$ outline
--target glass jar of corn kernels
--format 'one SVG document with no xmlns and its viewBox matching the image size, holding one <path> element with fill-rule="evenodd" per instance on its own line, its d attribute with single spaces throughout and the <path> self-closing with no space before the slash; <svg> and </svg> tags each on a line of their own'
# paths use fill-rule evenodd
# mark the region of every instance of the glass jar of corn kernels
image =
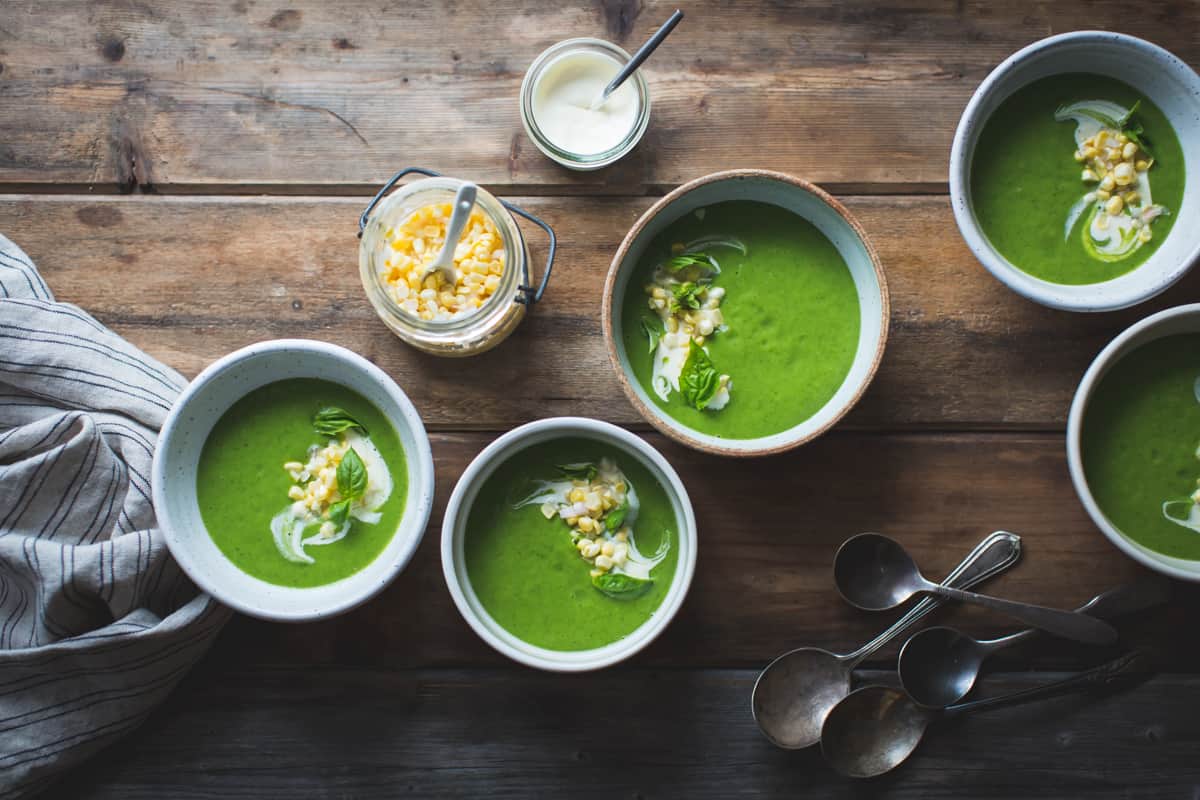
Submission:
<svg viewBox="0 0 1200 800">
<path fill-rule="evenodd" d="M 420 350 L 442 356 L 466 356 L 483 352 L 503 341 L 523 318 L 528 307 L 541 299 L 552 269 L 556 242 L 552 228 L 540 219 L 478 187 L 474 209 L 456 248 L 455 266 L 458 277 L 454 287 L 444 283 L 438 275 L 424 275 L 424 266 L 443 242 L 455 196 L 464 181 L 419 168 L 407 168 L 397 173 L 378 193 L 360 217 L 359 274 L 369 301 L 384 323 L 399 337 Z M 539 285 L 533 285 L 528 247 L 514 214 L 533 222 L 548 234 L 549 244 L 546 264 Z M 428 177 L 395 188 L 401 179 L 414 172 Z"/>
</svg>

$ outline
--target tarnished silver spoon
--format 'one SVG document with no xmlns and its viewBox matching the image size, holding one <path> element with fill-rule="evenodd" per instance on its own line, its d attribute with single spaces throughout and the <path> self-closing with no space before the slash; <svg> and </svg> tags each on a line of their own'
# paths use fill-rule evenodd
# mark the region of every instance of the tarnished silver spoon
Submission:
<svg viewBox="0 0 1200 800">
<path fill-rule="evenodd" d="M 955 705 L 940 711 L 919 707 L 900 689 L 881 686 L 867 686 L 853 692 L 832 709 L 826 718 L 821 733 L 822 755 L 836 771 L 848 777 L 865 778 L 881 775 L 902 764 L 916 749 L 930 724 L 939 718 L 988 709 L 1025 703 L 1069 693 L 1098 689 L 1110 689 L 1152 674 L 1153 660 L 1143 651 L 1134 651 L 1105 664 L 1061 681 L 1011 694 Z"/>
<path fill-rule="evenodd" d="M 927 628 L 913 635 L 900 650 L 897 670 L 901 685 L 916 704 L 932 708 L 941 708 L 957 702 L 967 695 L 978 677 L 983 662 L 996 652 L 1038 635 L 1037 629 L 1029 629 L 1003 637 L 989 640 L 977 640 L 952 628 L 939 626 Z M 1076 611 L 1107 620 L 1126 614 L 1143 611 L 1166 602 L 1170 594 L 1170 581 L 1161 577 L 1148 577 L 1142 580 L 1101 593 Z"/>
<path fill-rule="evenodd" d="M 778 747 L 793 750 L 817 744 L 825 714 L 850 692 L 852 671 L 856 665 L 942 604 L 939 600 L 928 598 L 921 601 L 879 636 L 852 653 L 840 655 L 815 647 L 799 648 L 779 656 L 760 673 L 752 692 L 752 714 L 765 737 Z M 1012 566 L 1020 557 L 1020 537 L 1008 532 L 995 532 L 983 540 L 946 579 L 947 584 L 964 587 L 972 586 Z"/>
<path fill-rule="evenodd" d="M 895 540 L 878 533 L 863 533 L 848 539 L 839 549 L 835 557 L 834 577 L 838 590 L 850 604 L 865 610 L 886 610 L 900 605 L 916 594 L 925 594 L 977 605 L 1005 613 L 1030 625 L 1062 637 L 1087 644 L 1108 645 L 1117 641 L 1117 631 L 1104 621 L 1074 612 L 986 596 L 931 582 L 922 575 L 908 552 Z"/>
</svg>

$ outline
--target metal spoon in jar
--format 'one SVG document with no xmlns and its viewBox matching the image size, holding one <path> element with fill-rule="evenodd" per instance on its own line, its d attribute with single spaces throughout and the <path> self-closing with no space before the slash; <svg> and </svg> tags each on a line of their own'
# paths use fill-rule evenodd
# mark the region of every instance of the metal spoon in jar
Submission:
<svg viewBox="0 0 1200 800">
<path fill-rule="evenodd" d="M 446 284 L 453 286 L 457 280 L 457 272 L 454 259 L 455 251 L 476 200 L 477 190 L 476 183 L 464 182 L 456 193 L 452 215 L 448 224 L 444 243 L 436 258 L 426 268 L 421 280 L 435 272 L 440 272 Z"/>
<path fill-rule="evenodd" d="M 850 692 L 852 671 L 859 663 L 943 603 L 935 598 L 926 598 L 873 640 L 852 653 L 839 655 L 817 647 L 799 648 L 779 656 L 760 673 L 752 692 L 752 713 L 763 735 L 778 747 L 793 750 L 817 744 L 825 715 Z M 1020 557 L 1020 537 L 1008 532 L 995 532 L 983 540 L 946 579 L 947 584 L 964 587 L 972 586 L 1003 571 L 1015 563 Z"/>
<path fill-rule="evenodd" d="M 1037 629 L 1029 629 L 1000 638 L 980 641 L 947 626 L 926 628 L 913 635 L 901 649 L 897 669 L 901 684 L 911 699 L 919 705 L 931 708 L 943 708 L 959 701 L 969 693 L 977 678 L 984 660 L 996 652 L 1037 635 Z M 1167 601 L 1170 594 L 1170 582 L 1164 578 L 1151 577 L 1101 593 L 1075 612 L 1105 619 L 1145 610 Z"/>
<path fill-rule="evenodd" d="M 931 723 L 940 718 L 987 709 L 1015 705 L 1074 692 L 1096 689 L 1108 689 L 1150 675 L 1154 660 L 1143 651 L 1134 651 L 1107 663 L 1058 682 L 1005 695 L 952 706 L 940 711 L 919 707 L 900 689 L 881 686 L 868 686 L 851 693 L 827 715 L 821 734 L 821 750 L 826 760 L 837 772 L 848 777 L 865 778 L 878 776 L 899 766 L 913 753 Z"/>
<path fill-rule="evenodd" d="M 670 32 L 676 27 L 683 18 L 684 14 L 678 8 L 671 16 L 631 58 L 625 65 L 591 102 L 589 109 L 594 111 L 604 105 L 613 92 L 623 84 L 662 43 Z"/>
<path fill-rule="evenodd" d="M 835 558 L 834 577 L 839 591 L 850 604 L 865 610 L 884 610 L 898 606 L 916 594 L 928 594 L 947 599 L 975 604 L 1008 614 L 1032 626 L 1068 639 L 1088 644 L 1107 645 L 1117 641 L 1117 631 L 1104 621 L 1073 612 L 1002 599 L 973 593 L 931 582 L 923 576 L 906 550 L 895 540 L 877 533 L 863 533 L 848 539 L 840 548 Z"/>
</svg>

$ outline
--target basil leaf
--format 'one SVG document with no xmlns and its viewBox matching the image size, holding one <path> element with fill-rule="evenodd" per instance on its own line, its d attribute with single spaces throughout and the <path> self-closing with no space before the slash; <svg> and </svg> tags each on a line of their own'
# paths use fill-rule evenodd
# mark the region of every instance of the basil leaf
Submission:
<svg viewBox="0 0 1200 800">
<path fill-rule="evenodd" d="M 365 493 L 367 484 L 367 471 L 365 465 L 355 450 L 351 447 L 345 454 L 338 466 L 336 474 L 338 489 L 339 493 L 347 500 L 360 497 Z"/>
<path fill-rule="evenodd" d="M 331 505 L 327 513 L 328 520 L 339 528 L 345 524 L 348 518 L 351 499 L 345 499 Z"/>
<path fill-rule="evenodd" d="M 315 413 L 312 422 L 314 430 L 320 435 L 330 437 L 348 429 L 357 428 L 361 430 L 364 435 L 368 435 L 367 429 L 346 411 L 337 407 L 324 407 Z"/>
<path fill-rule="evenodd" d="M 673 287 L 672 291 L 675 299 L 679 306 L 696 310 L 700 309 L 701 305 L 697 295 L 702 288 L 699 284 L 689 281 Z"/>
<path fill-rule="evenodd" d="M 680 377 L 680 388 L 686 402 L 698 410 L 703 410 L 719 390 L 719 375 L 706 352 L 692 340 L 689 344 L 689 354 L 683 366 Z"/>
<path fill-rule="evenodd" d="M 605 522 L 607 530 L 612 531 L 616 530 L 623 524 L 630 508 L 627 496 L 622 501 L 620 505 L 610 511 L 605 518 Z"/>
<path fill-rule="evenodd" d="M 655 328 L 654 323 L 650 321 L 647 317 L 644 316 L 640 318 L 641 329 L 648 338 L 649 342 L 648 353 L 653 354 L 657 347 L 660 334 Z"/>
<path fill-rule="evenodd" d="M 593 586 L 609 597 L 623 600 L 634 599 L 650 589 L 653 581 L 636 578 L 622 573 L 607 572 L 592 578 Z"/>
<path fill-rule="evenodd" d="M 1141 99 L 1138 99 L 1130 108 L 1126 113 L 1117 123 L 1114 127 L 1123 127 L 1129 124 L 1133 116 L 1140 106 Z"/>
<path fill-rule="evenodd" d="M 597 469 L 595 465 L 591 463 L 581 462 L 572 464 L 556 465 L 558 470 L 568 477 L 575 479 L 585 480 L 590 482 L 597 476 Z"/>
<path fill-rule="evenodd" d="M 715 268 L 715 264 L 712 259 L 708 256 L 700 254 L 683 254 L 673 257 L 666 262 L 666 269 L 671 272 L 678 272 L 692 266 L 697 266 L 709 269 Z"/>
</svg>

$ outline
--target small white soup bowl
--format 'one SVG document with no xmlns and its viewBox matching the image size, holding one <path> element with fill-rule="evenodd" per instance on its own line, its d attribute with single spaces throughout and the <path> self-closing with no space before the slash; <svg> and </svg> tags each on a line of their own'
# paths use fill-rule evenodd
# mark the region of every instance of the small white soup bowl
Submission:
<svg viewBox="0 0 1200 800">
<path fill-rule="evenodd" d="M 1073 311 L 1096 312 L 1130 307 L 1162 292 L 1185 275 L 1200 255 L 1200 229 L 1186 222 L 1200 214 L 1200 174 L 1195 171 L 1200 162 L 1200 77 L 1188 65 L 1161 47 L 1129 35 L 1099 31 L 1078 31 L 1044 38 L 1020 50 L 996 67 L 976 90 L 963 113 L 955 134 L 950 158 L 949 181 L 952 205 L 958 229 L 973 254 L 997 279 L 1022 296 L 1049 307 Z M 979 224 L 974 211 L 970 188 L 972 162 L 978 140 L 991 115 L 1012 93 L 1041 78 L 1064 73 L 1093 73 L 1123 81 L 1141 92 L 1165 114 L 1178 137 L 1185 159 L 1185 182 L 1181 208 L 1170 210 L 1177 220 L 1163 242 L 1147 260 L 1129 272 L 1106 282 L 1080 285 L 1057 284 L 1037 278 L 1012 264 L 992 246 Z"/>
<path fill-rule="evenodd" d="M 190 383 L 173 406 L 160 433 L 152 467 L 153 504 L 171 554 L 197 586 L 221 602 L 249 616 L 275 621 L 302 622 L 333 616 L 352 609 L 381 591 L 407 565 L 422 537 L 430 514 L 434 489 L 434 470 L 428 438 L 418 413 L 403 391 L 379 368 L 366 359 L 342 347 L 313 340 L 285 339 L 256 343 L 226 355 L 206 368 Z M 399 527 L 382 552 L 361 571 L 330 584 L 298 589 L 269 583 L 241 571 L 219 550 L 204 526 L 197 501 L 196 472 L 203 445 L 217 421 L 237 401 L 251 391 L 273 382 L 294 378 L 317 378 L 348 387 L 372 403 L 392 423 L 406 457 L 408 477 L 408 493 Z"/>
<path fill-rule="evenodd" d="M 788 450 L 810 441 L 828 430 L 857 403 L 874 376 L 883 355 L 889 324 L 889 295 L 882 265 L 862 226 L 837 200 L 813 184 L 785 173 L 754 169 L 720 171 L 685 183 L 658 201 L 639 218 L 621 244 L 608 272 L 603 297 L 602 324 L 610 359 L 625 393 L 642 416 L 661 432 L 687 446 L 713 454 L 744 457 L 770 455 Z M 810 222 L 833 244 L 845 262 L 855 284 L 860 310 L 860 333 L 856 352 L 848 373 L 833 396 L 812 416 L 787 430 L 768 436 L 750 439 L 728 439 L 697 431 L 663 412 L 635 377 L 621 336 L 623 305 L 626 288 L 648 244 L 671 224 L 695 210 L 721 202 L 738 200 L 754 201 L 781 207 Z"/>
<path fill-rule="evenodd" d="M 1105 347 L 1093 361 L 1081 380 L 1070 408 L 1067 433 L 1067 451 L 1069 470 L 1076 491 L 1086 511 L 1103 534 L 1117 547 L 1139 563 L 1171 577 L 1192 581 L 1200 581 L 1200 562 L 1167 556 L 1145 547 L 1123 534 L 1105 515 L 1091 492 L 1083 466 L 1081 438 L 1084 418 L 1095 387 L 1115 364 L 1132 351 L 1152 341 L 1172 335 L 1200 333 L 1200 304 L 1190 304 L 1164 310 L 1139 321 L 1124 331 Z"/>
<path fill-rule="evenodd" d="M 580 672 L 607 667 L 631 657 L 651 643 L 671 622 L 687 595 L 695 569 L 697 542 L 695 517 L 688 494 L 677 473 L 659 452 L 633 433 L 609 423 L 586 418 L 560 417 L 530 422 L 504 434 L 483 450 L 469 465 L 455 487 L 444 515 L 441 546 L 443 571 L 452 598 L 467 623 L 488 644 L 503 655 L 525 665 L 556 672 Z M 465 563 L 464 540 L 471 509 L 482 485 L 515 454 L 535 444 L 566 437 L 591 439 L 616 448 L 643 465 L 665 490 L 674 512 L 679 547 L 675 574 L 661 604 L 643 624 L 623 639 L 595 649 L 576 651 L 558 651 L 531 645 L 507 631 L 488 613 L 472 587 Z"/>
</svg>

